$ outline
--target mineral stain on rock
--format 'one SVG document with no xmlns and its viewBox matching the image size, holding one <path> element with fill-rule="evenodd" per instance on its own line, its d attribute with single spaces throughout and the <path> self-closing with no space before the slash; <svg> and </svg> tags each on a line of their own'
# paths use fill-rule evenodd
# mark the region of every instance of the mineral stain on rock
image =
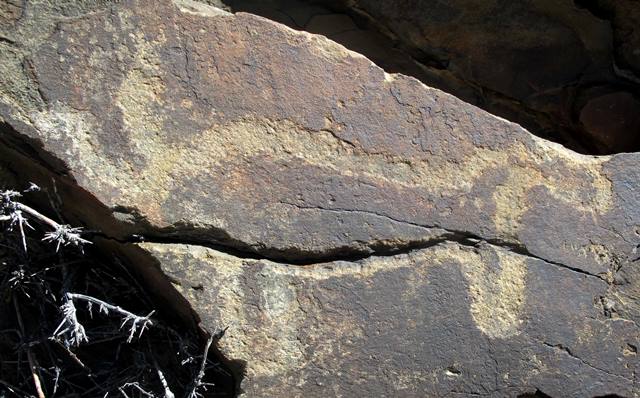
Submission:
<svg viewBox="0 0 640 398">
<path fill-rule="evenodd" d="M 462 261 L 464 274 L 468 281 L 469 289 L 469 295 L 471 299 L 470 312 L 478 328 L 490 338 L 506 338 L 518 334 L 520 326 L 523 322 L 520 318 L 520 313 L 525 300 L 527 268 L 525 258 L 521 256 L 511 256 L 499 251 L 493 253 L 489 251 L 483 255 L 478 255 L 471 263 Z M 467 257 L 469 253 L 464 253 Z"/>
</svg>

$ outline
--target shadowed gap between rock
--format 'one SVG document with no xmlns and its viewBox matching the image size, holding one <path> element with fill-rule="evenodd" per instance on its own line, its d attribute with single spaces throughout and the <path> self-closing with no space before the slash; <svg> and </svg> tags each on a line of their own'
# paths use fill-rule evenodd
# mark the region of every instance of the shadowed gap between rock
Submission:
<svg viewBox="0 0 640 398">
<path fill-rule="evenodd" d="M 561 120 L 531 107 L 507 93 L 497 91 L 474 80 L 473 76 L 462 75 L 450 69 L 446 51 L 442 54 L 428 53 L 419 48 L 410 45 L 382 22 L 369 14 L 356 3 L 339 0 L 197 0 L 234 12 L 245 12 L 261 16 L 286 25 L 293 29 L 323 35 L 353 51 L 362 54 L 389 73 L 399 73 L 416 78 L 427 85 L 440 89 L 480 108 L 523 126 L 533 134 L 561 144 L 580 153 L 598 155 L 640 151 L 640 87 L 623 73 L 620 78 L 602 77 L 601 82 L 566 82 L 566 88 L 574 91 L 569 108 L 560 112 L 572 115 L 566 120 Z M 593 0 L 575 0 L 576 8 L 586 9 L 596 18 L 610 23 L 611 15 L 597 6 Z M 435 43 L 445 49 L 448 43 Z M 553 59 L 536 61 L 552 63 Z"/>
<path fill-rule="evenodd" d="M 25 199 L 27 203 L 49 214 L 56 214 L 57 210 L 51 204 L 52 200 L 60 199 L 60 217 L 71 224 L 95 229 L 100 227 L 101 221 L 107 219 L 103 216 L 109 212 L 91 195 L 78 186 L 68 177 L 59 163 L 37 148 L 37 143 L 19 135 L 8 123 L 0 123 L 0 163 L 14 176 L 17 183 L 27 187 L 32 181 L 42 188 L 42 192 L 31 195 Z M 204 341 L 207 335 L 219 333 L 226 325 L 220 325 L 219 331 L 202 330 L 199 325 L 199 317 L 188 302 L 174 287 L 171 280 L 162 272 L 158 263 L 151 255 L 129 243 L 113 239 L 107 239 L 105 235 L 99 232 L 89 232 L 86 237 L 94 243 L 92 251 L 100 254 L 103 259 L 119 259 L 135 277 L 139 284 L 152 299 L 158 310 L 166 316 L 184 327 L 199 333 Z M 245 365 L 241 362 L 223 357 L 216 344 L 212 344 L 208 354 L 222 365 L 224 370 L 232 375 L 232 385 L 223 387 L 230 392 L 228 396 L 236 396 L 242 380 Z M 99 215 L 93 219 L 87 216 L 89 214 Z"/>
<path fill-rule="evenodd" d="M 185 244 L 206 247 L 235 257 L 258 260 L 266 260 L 294 266 L 311 266 L 322 263 L 341 261 L 350 262 L 356 262 L 375 257 L 390 257 L 402 255 L 448 243 L 455 243 L 463 246 L 476 248 L 483 244 L 499 247 L 508 251 L 577 273 L 590 277 L 594 277 L 608 283 L 602 276 L 534 255 L 528 251 L 526 247 L 494 239 L 486 239 L 470 233 L 461 231 L 448 231 L 438 238 L 421 241 L 411 242 L 404 245 L 392 247 L 383 245 L 379 247 L 371 246 L 371 252 L 357 251 L 352 248 L 337 248 L 329 252 L 315 253 L 303 252 L 295 250 L 289 251 L 282 251 L 268 248 L 256 250 L 247 245 L 234 246 L 223 243 L 214 243 L 200 239 L 180 236 L 180 230 L 172 235 L 165 235 L 145 234 L 143 238 L 133 237 L 118 241 L 122 243 L 131 243 L 144 242 L 164 244 Z M 99 233 L 95 232 L 96 235 L 111 239 L 115 239 Z"/>
<path fill-rule="evenodd" d="M 168 277 L 161 272 L 156 261 L 146 253 L 132 245 L 136 240 L 132 231 L 128 231 L 111 216 L 110 211 L 68 177 L 61 166 L 54 167 L 47 155 L 36 143 L 26 139 L 6 123 L 0 125 L 0 141 L 5 145 L 0 148 L 1 158 L 24 184 L 33 180 L 37 183 L 46 186 L 51 184 L 51 180 L 55 180 L 64 203 L 72 208 L 63 209 L 64 215 L 77 224 L 94 228 L 93 239 L 106 255 L 117 255 L 125 260 L 131 269 L 139 276 L 154 295 L 175 313 L 186 319 L 191 318 L 197 323 L 197 315 L 186 301 L 173 287 Z M 568 266 L 539 258 L 529 253 L 526 248 L 505 242 L 487 240 L 464 231 L 445 231 L 439 238 L 392 248 L 387 247 L 375 250 L 371 253 L 361 253 L 350 251 L 331 253 L 316 253 L 316 257 L 299 257 L 310 253 L 286 253 L 270 251 L 266 248 L 258 250 L 237 244 L 232 245 L 226 244 L 220 245 L 182 236 L 180 229 L 170 232 L 156 231 L 145 235 L 148 241 L 162 243 L 173 243 L 194 244 L 212 247 L 217 250 L 239 257 L 266 259 L 297 265 L 309 265 L 321 262 L 341 260 L 346 261 L 356 261 L 375 256 L 390 256 L 402 254 L 449 242 L 454 242 L 463 246 L 474 247 L 484 244 L 490 244 L 520 254 L 591 277 L 602 278 Z M 222 358 L 215 349 L 212 354 L 216 355 L 235 377 L 236 392 L 242 378 L 244 364 L 239 362 Z M 104 227 L 112 231 L 120 229 L 121 237 L 114 237 L 98 230 Z M 343 210 L 327 209 L 331 211 L 351 211 Z M 58 174 L 50 173 L 53 168 Z M 420 226 L 424 228 L 438 228 L 427 226 Z M 43 200 L 40 205 L 47 207 Z M 222 330 L 226 325 L 220 325 Z"/>
<path fill-rule="evenodd" d="M 411 242 L 401 245 L 375 244 L 368 246 L 365 251 L 352 248 L 336 248 L 330 251 L 316 252 L 302 251 L 295 248 L 284 250 L 267 247 L 255 247 L 229 237 L 224 230 L 212 230 L 205 233 L 187 225 L 160 230 L 151 226 L 142 218 L 137 219 L 136 225 L 131 226 L 115 219 L 112 214 L 112 210 L 105 207 L 97 199 L 77 185 L 67 174 L 59 161 L 39 148 L 37 143 L 27 139 L 15 131 L 8 123 L 0 124 L 0 142 L 6 143 L 0 152 L 4 152 L 3 159 L 9 160 L 7 167 L 23 178 L 34 180 L 41 185 L 48 186 L 53 179 L 58 183 L 62 198 L 75 205 L 68 208 L 66 216 L 80 224 L 88 227 L 91 234 L 121 243 L 134 243 L 142 241 L 162 243 L 178 243 L 205 246 L 239 257 L 268 260 L 302 266 L 333 261 L 358 261 L 375 256 L 394 256 L 430 247 L 447 242 L 454 242 L 464 246 L 476 246 L 480 244 L 488 244 L 585 275 L 606 281 L 603 277 L 545 258 L 534 255 L 522 244 L 485 238 L 466 231 L 451 230 L 435 225 L 423 225 L 395 219 L 383 214 L 371 213 L 372 215 L 422 228 L 438 230 L 440 234 L 437 238 Z M 359 210 L 323 208 L 319 210 L 339 212 L 360 212 Z M 130 209 L 120 209 L 120 211 L 133 211 Z M 48 170 L 55 170 L 55 175 Z"/>
</svg>

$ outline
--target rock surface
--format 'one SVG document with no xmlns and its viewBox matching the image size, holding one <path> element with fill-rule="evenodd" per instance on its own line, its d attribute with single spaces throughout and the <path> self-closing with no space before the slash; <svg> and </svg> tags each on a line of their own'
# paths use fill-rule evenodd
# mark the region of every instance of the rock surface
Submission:
<svg viewBox="0 0 640 398">
<path fill-rule="evenodd" d="M 591 90 L 594 86 L 611 90 L 624 87 L 625 94 L 640 97 L 640 28 L 640 7 L 635 0 L 620 1 L 602 0 L 521 1 L 517 2 L 485 1 L 480 5 L 475 1 L 459 0 L 445 2 L 413 1 L 410 6 L 396 1 L 356 0 L 337 2 L 349 5 L 348 9 L 364 15 L 407 47 L 409 51 L 428 65 L 438 65 L 448 81 L 459 81 L 448 85 L 463 93 L 462 86 L 476 86 L 474 99 L 492 112 L 513 118 L 534 128 L 541 134 L 560 134 L 560 139 L 569 144 L 587 143 L 582 149 L 594 153 L 613 153 L 640 149 L 640 128 L 634 126 L 622 131 L 602 131 L 583 124 L 578 116 L 587 102 L 594 98 Z M 634 110 L 636 115 L 640 110 L 636 103 Z"/>
<path fill-rule="evenodd" d="M 640 98 L 640 9 L 637 0 L 615 1 L 608 0 L 506 1 L 482 1 L 457 0 L 444 2 L 425 0 L 401 1 L 349 0 L 225 0 L 231 9 L 255 13 L 300 29 L 325 35 L 349 48 L 364 54 L 387 70 L 414 76 L 430 86 L 440 88 L 493 113 L 525 125 L 535 134 L 557 141 L 583 152 L 601 154 L 640 150 L 640 127 L 632 126 L 633 117 L 627 121 L 627 130 L 604 130 L 583 124 L 580 115 L 584 110 L 585 104 L 597 96 L 592 89 L 623 90 L 625 94 Z M 612 112 L 610 119 L 620 118 L 620 113 Z M 633 107 L 636 115 L 640 110 L 640 104 Z"/>
<path fill-rule="evenodd" d="M 227 356 L 246 362 L 244 392 L 247 397 L 401 396 L 405 397 L 486 395 L 510 397 L 539 390 L 554 397 L 585 397 L 612 394 L 632 397 L 638 393 L 635 377 L 638 327 L 628 320 L 605 318 L 595 297 L 605 297 L 608 287 L 602 280 L 486 244 L 472 247 L 446 243 L 394 257 L 374 257 L 356 262 L 342 261 L 299 267 L 262 260 L 241 259 L 211 249 L 187 245 L 143 244 L 144 248 L 161 261 L 162 267 L 208 325 L 226 324 L 229 328 L 219 347 Z"/>
<path fill-rule="evenodd" d="M 583 156 L 533 136 L 524 129 L 405 76 L 387 74 L 365 58 L 322 37 L 300 32 L 249 14 L 232 15 L 197 2 L 141 0 L 106 3 L 29 3 L 14 14 L 4 10 L 0 47 L 0 112 L 3 162 L 18 174 L 47 186 L 52 171 L 69 215 L 111 238 L 128 241 L 141 234 L 150 242 L 141 246 L 148 258 L 155 258 L 210 329 L 230 326 L 219 347 L 230 360 L 247 361 L 242 387 L 248 396 L 373 396 L 476 395 L 507 396 L 539 390 L 557 396 L 640 395 L 636 381 L 640 282 L 635 259 L 640 230 L 640 155 L 630 154 L 602 157 Z"/>
</svg>

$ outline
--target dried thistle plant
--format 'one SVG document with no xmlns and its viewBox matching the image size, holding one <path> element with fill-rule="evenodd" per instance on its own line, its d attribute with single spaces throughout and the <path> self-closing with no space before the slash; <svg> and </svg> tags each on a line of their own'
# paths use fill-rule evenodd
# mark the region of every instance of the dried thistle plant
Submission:
<svg viewBox="0 0 640 398">
<path fill-rule="evenodd" d="M 218 396 L 225 383 L 216 385 L 216 390 L 212 391 L 211 373 L 230 381 L 231 376 L 208 356 L 212 342 L 223 335 L 215 333 L 204 348 L 197 331 L 177 331 L 153 311 L 153 303 L 118 259 L 88 258 L 81 249 L 91 242 L 82 237 L 82 229 L 57 222 L 22 202 L 26 193 L 40 190 L 33 184 L 23 191 L 0 190 L 0 227 L 12 233 L 0 234 L 0 249 L 11 255 L 11 261 L 3 258 L 0 264 L 0 293 L 8 293 L 6 303 L 0 302 L 0 319 L 9 321 L 9 310 L 20 325 L 12 329 L 9 324 L 0 333 L 0 347 L 18 347 L 11 361 L 0 361 L 0 397 L 26 396 L 131 397 L 203 397 L 212 393 Z M 8 363 L 26 363 L 20 358 L 26 352 L 27 363 L 8 370 Z M 47 230 L 40 240 L 34 231 L 39 224 Z M 63 251 L 66 246 L 78 247 L 80 251 Z M 113 303 L 127 303 L 128 310 Z M 168 348 L 159 351 L 158 345 Z"/>
<path fill-rule="evenodd" d="M 19 230 L 22 241 L 23 249 L 27 251 L 27 247 L 25 231 L 25 227 L 33 229 L 24 214 L 50 227 L 54 230 L 46 232 L 42 240 L 50 242 L 56 243 L 56 252 L 58 252 L 61 246 L 65 246 L 72 245 L 78 247 L 82 250 L 82 246 L 91 242 L 81 237 L 82 227 L 73 227 L 61 224 L 44 215 L 32 208 L 18 201 L 23 193 L 38 191 L 40 188 L 32 182 L 29 187 L 21 193 L 13 190 L 0 191 L 0 221 L 9 221 L 9 229 L 12 230 L 17 226 Z"/>
<path fill-rule="evenodd" d="M 94 297 L 83 294 L 71 293 L 65 293 L 65 301 L 61 308 L 64 318 L 54 332 L 52 338 L 68 335 L 69 337 L 65 339 L 68 344 L 78 346 L 84 342 L 88 342 L 88 338 L 83 327 L 78 320 L 76 315 L 77 311 L 73 300 L 86 301 L 88 310 L 91 314 L 93 304 L 98 305 L 99 312 L 109 316 L 110 311 L 122 315 L 122 321 L 120 328 L 128 327 L 128 335 L 127 342 L 130 344 L 138 331 L 138 338 L 153 322 L 150 318 L 155 311 L 151 311 L 147 316 L 140 316 L 132 313 L 118 306 L 113 305 Z"/>
</svg>

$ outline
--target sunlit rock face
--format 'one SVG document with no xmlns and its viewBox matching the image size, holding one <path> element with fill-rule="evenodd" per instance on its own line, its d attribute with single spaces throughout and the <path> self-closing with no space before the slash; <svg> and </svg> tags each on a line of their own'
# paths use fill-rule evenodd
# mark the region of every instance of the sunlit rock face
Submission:
<svg viewBox="0 0 640 398">
<path fill-rule="evenodd" d="M 324 35 L 368 57 L 386 70 L 413 76 L 430 86 L 440 88 L 488 111 L 525 126 L 534 134 L 558 142 L 582 153 L 605 154 L 640 150 L 640 126 L 636 123 L 640 109 L 640 42 L 640 8 L 635 0 L 614 1 L 608 0 L 507 1 L 493 0 L 479 2 L 474 0 L 435 1 L 431 0 L 391 1 L 365 0 L 216 0 L 228 9 L 256 13 L 294 28 Z M 613 93 L 634 98 L 609 102 L 607 108 L 600 106 L 595 116 L 608 127 L 584 121 L 584 114 L 594 110 L 588 103 L 602 95 Z"/>
<path fill-rule="evenodd" d="M 511 396 L 539 391 L 554 396 L 635 395 L 639 279 L 635 249 L 640 240 L 640 157 L 633 153 L 599 157 L 581 155 L 530 134 L 525 129 L 403 75 L 388 74 L 367 59 L 323 37 L 298 31 L 250 14 L 230 14 L 201 3 L 162 0 L 32 5 L 37 12 L 4 14 L 3 35 L 12 39 L 0 43 L 0 108 L 3 163 L 16 174 L 46 187 L 53 176 L 65 204 L 63 212 L 115 242 L 146 241 L 137 245 L 117 243 L 162 271 L 198 314 L 203 327 L 212 331 L 229 327 L 217 348 L 236 365 L 242 393 L 247 397 L 300 396 Z"/>
</svg>

